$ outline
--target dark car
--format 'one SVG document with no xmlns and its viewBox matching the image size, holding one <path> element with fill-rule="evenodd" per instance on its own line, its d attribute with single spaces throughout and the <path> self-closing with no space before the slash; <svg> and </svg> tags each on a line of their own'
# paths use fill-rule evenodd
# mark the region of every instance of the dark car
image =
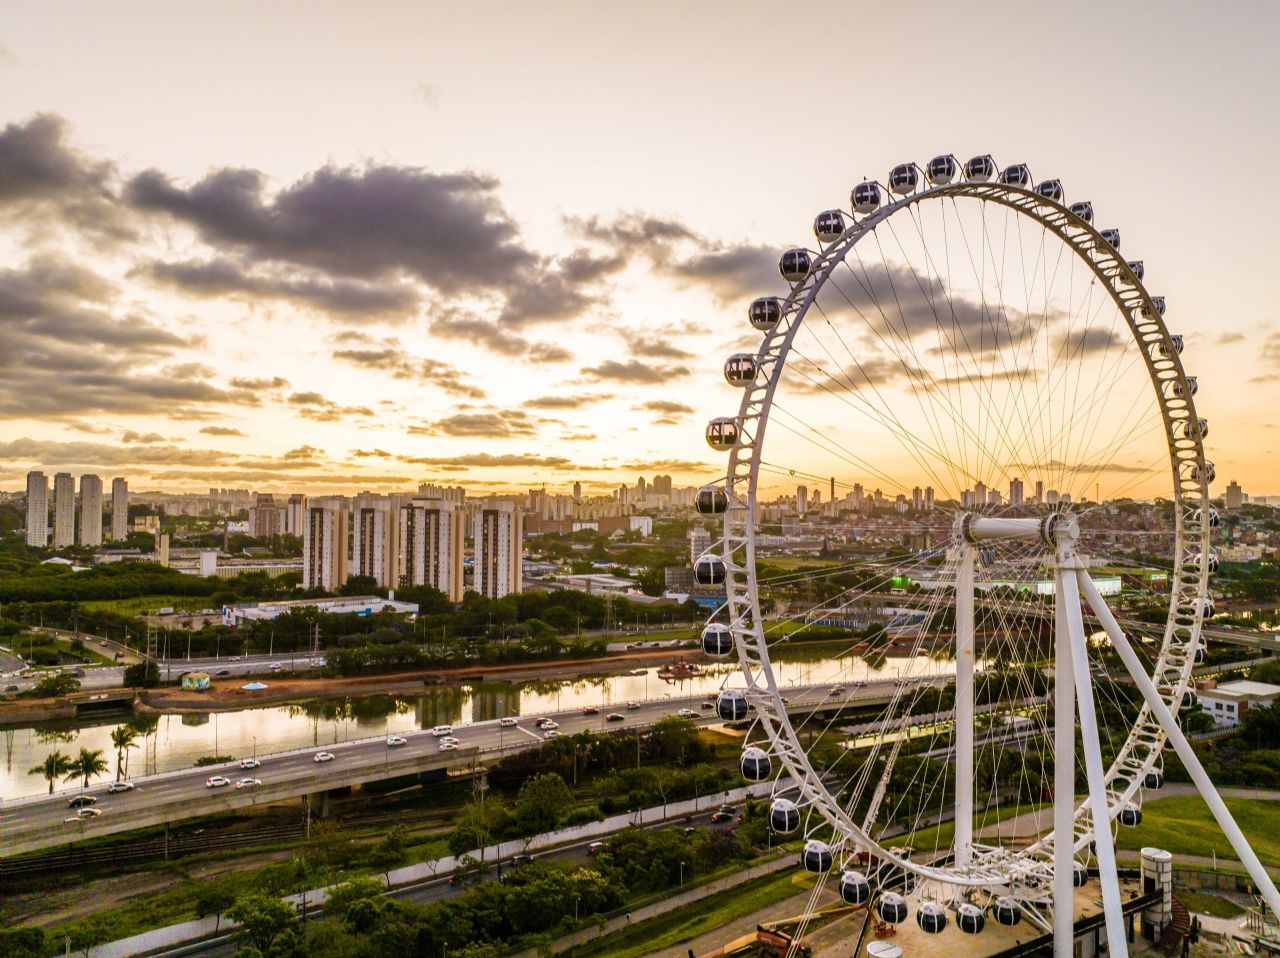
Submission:
<svg viewBox="0 0 1280 958">
<path fill-rule="evenodd" d="M 91 806 L 97 804 L 98 799 L 94 796 L 88 795 L 79 795 L 72 798 L 68 802 L 68 806 L 72 808 L 79 808 Z"/>
<path fill-rule="evenodd" d="M 513 856 L 511 860 L 512 867 L 518 867 L 530 864 L 533 860 L 533 856 L 526 854 L 519 854 Z"/>
<path fill-rule="evenodd" d="M 714 707 L 712 702 L 706 701 L 701 703 L 700 708 L 703 710 L 710 710 Z"/>
<path fill-rule="evenodd" d="M 229 676 L 231 673 L 229 669 L 223 669 L 219 670 L 215 673 L 219 676 Z"/>
<path fill-rule="evenodd" d="M 710 821 L 717 824 L 720 823 L 733 821 L 734 817 L 733 812 L 717 811 L 710 816 Z"/>
<path fill-rule="evenodd" d="M 582 715 L 594 715 L 599 714 L 599 708 L 591 706 L 587 706 L 582 709 Z"/>
<path fill-rule="evenodd" d="M 624 715 L 617 713 L 610 713 L 605 716 L 607 722 L 621 722 L 625 720 Z"/>
</svg>

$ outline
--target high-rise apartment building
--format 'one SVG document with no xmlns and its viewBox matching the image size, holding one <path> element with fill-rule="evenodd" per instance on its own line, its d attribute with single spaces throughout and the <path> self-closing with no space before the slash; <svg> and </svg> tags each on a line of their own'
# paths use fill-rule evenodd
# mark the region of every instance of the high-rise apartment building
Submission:
<svg viewBox="0 0 1280 958">
<path fill-rule="evenodd" d="M 695 563 L 698 558 L 709 550 L 711 546 L 711 536 L 709 531 L 700 526 L 694 526 L 689 529 L 688 536 L 690 547 L 690 563 Z"/>
<path fill-rule="evenodd" d="M 490 598 L 498 599 L 508 594 L 522 592 L 522 555 L 523 515 L 521 510 L 511 502 L 494 501 L 486 503 L 476 512 L 474 530 L 474 550 L 475 554 L 473 587 L 475 591 Z"/>
<path fill-rule="evenodd" d="M 464 504 L 466 497 L 465 489 L 461 487 L 447 487 L 429 483 L 421 483 L 418 488 L 418 498 L 439 499 L 460 504 Z"/>
<path fill-rule="evenodd" d="M 462 602 L 464 590 L 464 555 L 466 531 L 466 515 L 460 504 L 438 499 L 416 497 L 398 509 L 399 538 L 398 577 L 400 586 L 429 585 L 441 591 L 453 602 Z"/>
<path fill-rule="evenodd" d="M 1009 504 L 1012 506 L 1019 506 L 1024 504 L 1024 485 L 1021 479 L 1015 478 L 1010 480 L 1009 491 Z"/>
<path fill-rule="evenodd" d="M 582 498 L 582 489 L 580 481 L 576 481 L 573 485 L 573 498 L 575 502 L 580 502 Z"/>
<path fill-rule="evenodd" d="M 249 512 L 250 528 L 250 533 L 253 537 L 271 539 L 280 535 L 279 511 L 271 494 L 258 494 L 255 499 L 254 505 Z"/>
<path fill-rule="evenodd" d="M 75 541 L 75 487 L 73 477 L 68 473 L 57 473 L 54 478 L 53 489 L 53 548 L 62 548 L 74 545 Z"/>
<path fill-rule="evenodd" d="M 48 502 L 49 490 L 48 481 L 43 471 L 31 471 L 27 476 L 26 545 L 42 549 L 48 545 Z"/>
<path fill-rule="evenodd" d="M 912 491 L 912 508 L 916 511 L 921 511 L 923 506 L 923 490 L 919 487 L 914 487 Z"/>
<path fill-rule="evenodd" d="M 129 498 L 127 481 L 123 478 L 113 478 L 111 491 L 112 497 L 112 514 L 111 537 L 113 541 L 124 541 L 128 534 L 128 504 Z"/>
<path fill-rule="evenodd" d="M 808 491 L 807 487 L 802 485 L 797 487 L 796 494 L 796 508 L 797 514 L 802 516 L 807 513 L 808 505 Z"/>
<path fill-rule="evenodd" d="M 301 537 L 303 532 L 307 502 L 306 496 L 301 494 L 290 494 L 285 509 L 284 533 L 288 535 Z"/>
<path fill-rule="evenodd" d="M 1044 503 L 1045 500 L 1044 495 L 1044 485 L 1043 481 L 1037 481 L 1035 484 L 1035 501 L 1038 503 Z"/>
<path fill-rule="evenodd" d="M 987 488 L 985 484 L 981 482 L 976 482 L 973 491 L 973 505 L 977 508 L 981 508 L 987 504 Z"/>
<path fill-rule="evenodd" d="M 380 586 L 394 589 L 398 580 L 397 567 L 399 556 L 399 497 L 362 493 L 354 498 L 352 505 L 352 574 L 372 578 Z"/>
<path fill-rule="evenodd" d="M 349 513 L 347 500 L 340 496 L 311 499 L 307 506 L 303 526 L 303 588 L 319 587 L 334 592 L 348 580 L 348 533 Z"/>
<path fill-rule="evenodd" d="M 1242 507 L 1244 500 L 1242 489 L 1237 482 L 1233 480 L 1228 485 L 1225 491 L 1224 502 L 1226 509 L 1238 509 Z"/>
<path fill-rule="evenodd" d="M 933 511 L 935 503 L 935 492 L 932 486 L 924 488 L 924 507 L 926 511 Z"/>
<path fill-rule="evenodd" d="M 670 475 L 663 474 L 654 477 L 651 487 L 651 495 L 658 496 L 664 496 L 671 497 L 673 488 L 672 479 Z"/>
<path fill-rule="evenodd" d="M 102 493 L 103 487 L 101 478 L 93 474 L 83 474 L 80 480 L 80 508 L 79 543 L 83 546 L 96 547 L 102 545 L 102 524 L 103 510 Z"/>
</svg>

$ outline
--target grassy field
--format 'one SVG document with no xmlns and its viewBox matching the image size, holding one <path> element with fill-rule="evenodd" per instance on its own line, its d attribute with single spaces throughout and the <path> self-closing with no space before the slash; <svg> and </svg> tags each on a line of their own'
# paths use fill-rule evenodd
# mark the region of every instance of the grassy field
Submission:
<svg viewBox="0 0 1280 958">
<path fill-rule="evenodd" d="M 1232 901 L 1214 895 L 1182 889 L 1175 892 L 1175 896 L 1190 911 L 1221 918 L 1230 919 L 1243 914 L 1244 908 Z"/>
<path fill-rule="evenodd" d="M 192 612 L 211 607 L 210 597 L 206 596 L 148 595 L 128 598 L 83 601 L 82 605 L 89 611 L 107 611 L 122 615 L 137 615 L 153 612 L 158 609 L 167 607 Z"/>
<path fill-rule="evenodd" d="M 1143 806 L 1143 822 L 1139 827 L 1118 829 L 1118 848 L 1137 850 L 1147 846 L 1162 848 L 1176 855 L 1216 856 L 1220 859 L 1234 860 L 1236 856 L 1203 800 L 1197 796 L 1170 796 L 1154 800 L 1148 799 Z M 1254 799 L 1225 798 L 1226 805 L 1263 863 L 1273 867 L 1280 863 L 1280 802 Z"/>
<path fill-rule="evenodd" d="M 585 947 L 567 952 L 574 958 L 605 955 L 609 958 L 630 958 L 674 948 L 678 945 L 800 893 L 809 891 L 814 885 L 814 875 L 786 871 L 778 875 L 766 876 L 740 886 L 730 895 L 712 896 L 597 940 Z"/>
<path fill-rule="evenodd" d="M 757 559 L 760 564 L 782 571 L 792 571 L 807 568 L 840 566 L 850 564 L 844 560 L 824 559 L 815 557 L 795 556 L 762 556 Z"/>
</svg>

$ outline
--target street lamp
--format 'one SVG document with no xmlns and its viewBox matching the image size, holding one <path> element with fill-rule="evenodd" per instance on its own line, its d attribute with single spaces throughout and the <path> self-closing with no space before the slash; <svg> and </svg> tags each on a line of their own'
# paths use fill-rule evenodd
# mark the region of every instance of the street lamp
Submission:
<svg viewBox="0 0 1280 958">
<path fill-rule="evenodd" d="M 683 868 L 685 867 L 685 863 L 682 860 L 680 863 L 680 882 L 681 888 L 683 885 Z"/>
</svg>

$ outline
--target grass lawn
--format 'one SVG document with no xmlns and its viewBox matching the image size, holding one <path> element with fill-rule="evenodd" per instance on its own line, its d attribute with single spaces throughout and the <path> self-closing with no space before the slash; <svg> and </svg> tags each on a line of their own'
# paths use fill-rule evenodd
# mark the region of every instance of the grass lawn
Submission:
<svg viewBox="0 0 1280 958">
<path fill-rule="evenodd" d="M 122 615 L 138 615 L 154 612 L 158 609 L 168 607 L 193 613 L 212 606 L 209 596 L 146 595 L 136 597 L 116 599 L 88 600 L 81 603 L 88 611 L 107 611 Z"/>
<path fill-rule="evenodd" d="M 778 875 L 766 876 L 745 884 L 722 896 L 712 896 L 599 939 L 584 947 L 567 953 L 574 957 L 605 956 L 609 958 L 629 958 L 669 949 L 802 892 L 811 890 L 816 879 L 810 874 L 785 871 Z"/>
<path fill-rule="evenodd" d="M 1243 914 L 1244 909 L 1233 901 L 1214 895 L 1182 889 L 1175 891 L 1175 897 L 1185 905 L 1189 911 L 1227 919 L 1233 918 Z"/>
<path fill-rule="evenodd" d="M 1118 829 L 1118 848 L 1135 850 L 1150 846 L 1164 849 L 1176 855 L 1191 855 L 1233 860 L 1237 857 L 1202 799 L 1197 795 L 1149 799 L 1143 804 L 1143 823 L 1138 827 Z M 1254 799 L 1226 798 L 1225 804 L 1264 865 L 1274 867 L 1280 864 L 1280 802 Z"/>
</svg>

